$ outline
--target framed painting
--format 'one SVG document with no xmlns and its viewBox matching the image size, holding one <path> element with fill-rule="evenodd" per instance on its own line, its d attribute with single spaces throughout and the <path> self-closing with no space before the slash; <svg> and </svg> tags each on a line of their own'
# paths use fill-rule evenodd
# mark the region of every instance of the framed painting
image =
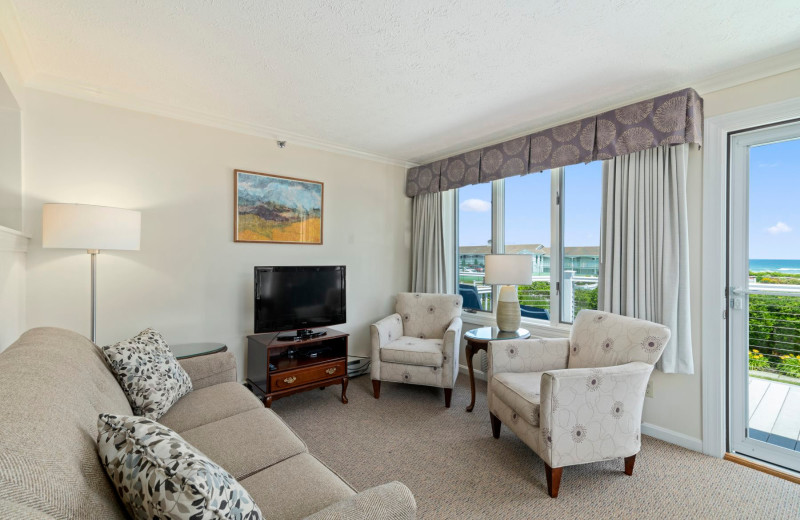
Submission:
<svg viewBox="0 0 800 520">
<path fill-rule="evenodd" d="M 234 218 L 234 241 L 242 242 L 304 244 L 322 244 L 323 194 L 323 183 L 269 174 L 240 170 L 234 170 L 235 213 Z"/>
</svg>

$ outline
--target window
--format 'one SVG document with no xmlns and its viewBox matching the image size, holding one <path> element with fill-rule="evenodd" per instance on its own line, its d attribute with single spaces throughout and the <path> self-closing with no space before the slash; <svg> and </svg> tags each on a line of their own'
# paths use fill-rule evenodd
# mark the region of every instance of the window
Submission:
<svg viewBox="0 0 800 520">
<path fill-rule="evenodd" d="M 562 291 L 560 316 L 562 322 L 572 323 L 576 314 L 582 309 L 597 309 L 600 234 L 602 197 L 602 162 L 597 162 L 564 167 L 562 197 L 561 195 L 563 242 L 560 287 Z"/>
<path fill-rule="evenodd" d="M 598 161 L 584 165 L 575 165 L 458 189 L 459 292 L 464 296 L 464 309 L 491 312 L 492 287 L 483 284 L 484 255 L 491 253 L 528 254 L 534 258 L 530 284 L 518 286 L 518 291 L 523 319 L 528 318 L 546 320 L 552 323 L 571 323 L 581 309 L 596 309 L 599 268 L 599 253 L 602 195 L 602 163 Z"/>
<path fill-rule="evenodd" d="M 464 298 L 463 305 L 465 309 L 492 312 L 492 287 L 483 283 L 484 275 L 484 255 L 492 253 L 492 226 L 493 222 L 492 201 L 492 182 L 460 188 L 458 192 L 458 272 L 459 292 Z"/>
<path fill-rule="evenodd" d="M 550 170 L 540 173 L 508 178 L 504 180 L 504 254 L 527 254 L 533 256 L 533 268 L 531 284 L 518 286 L 518 295 L 520 302 L 522 317 L 550 320 L 550 292 L 551 206 L 550 202 L 551 182 Z"/>
</svg>

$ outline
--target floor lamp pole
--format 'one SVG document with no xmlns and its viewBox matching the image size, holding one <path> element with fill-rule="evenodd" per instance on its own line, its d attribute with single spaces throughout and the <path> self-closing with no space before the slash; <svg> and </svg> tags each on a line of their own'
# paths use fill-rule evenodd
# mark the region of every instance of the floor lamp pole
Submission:
<svg viewBox="0 0 800 520">
<path fill-rule="evenodd" d="M 91 341 L 96 343 L 96 257 L 100 250 L 94 249 L 87 250 L 91 257 Z"/>
</svg>

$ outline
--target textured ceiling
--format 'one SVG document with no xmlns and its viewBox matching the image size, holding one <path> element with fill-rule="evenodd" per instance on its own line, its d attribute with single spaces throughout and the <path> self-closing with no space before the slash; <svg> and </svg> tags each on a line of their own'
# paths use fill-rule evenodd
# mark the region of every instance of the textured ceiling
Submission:
<svg viewBox="0 0 800 520">
<path fill-rule="evenodd" d="M 34 85 L 71 84 L 265 127 L 387 157 L 419 162 L 633 99 L 688 86 L 711 75 L 800 47 L 800 0 L 645 1 L 603 0 L 489 1 L 483 0 L 416 1 L 188 0 L 13 0 L 30 65 L 29 77 Z"/>
</svg>

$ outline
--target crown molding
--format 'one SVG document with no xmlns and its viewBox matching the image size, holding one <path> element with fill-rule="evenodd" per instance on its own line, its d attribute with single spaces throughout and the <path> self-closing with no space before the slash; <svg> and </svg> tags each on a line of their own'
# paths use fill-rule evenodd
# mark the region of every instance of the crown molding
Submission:
<svg viewBox="0 0 800 520">
<path fill-rule="evenodd" d="M 331 142 L 260 124 L 255 122 L 239 120 L 192 109 L 142 99 L 121 93 L 68 81 L 58 77 L 41 74 L 36 74 L 25 82 L 28 88 L 116 107 L 184 121 L 243 134 L 275 140 L 284 140 L 293 145 L 297 145 L 373 161 L 390 165 L 408 168 L 417 164 L 400 159 L 380 155 Z"/>
<path fill-rule="evenodd" d="M 33 74 L 35 70 L 27 40 L 21 27 L 16 9 L 11 0 L 0 0 L 0 35 L 6 44 L 17 73 L 22 82 L 25 83 Z"/>
</svg>

